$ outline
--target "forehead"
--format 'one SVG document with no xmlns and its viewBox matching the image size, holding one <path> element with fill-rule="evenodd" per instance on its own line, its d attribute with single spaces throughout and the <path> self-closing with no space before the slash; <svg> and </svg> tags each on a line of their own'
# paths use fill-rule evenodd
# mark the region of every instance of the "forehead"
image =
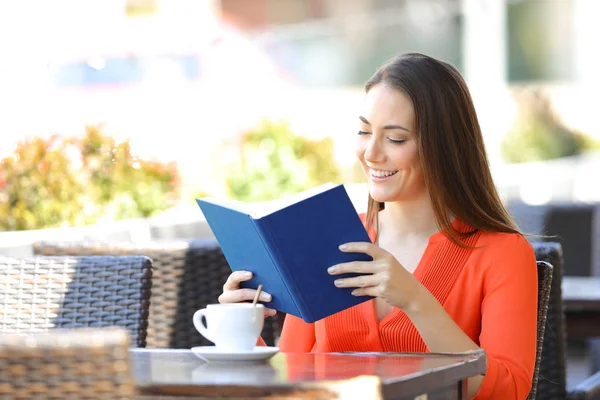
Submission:
<svg viewBox="0 0 600 400">
<path fill-rule="evenodd" d="M 384 84 L 378 84 L 373 87 L 367 92 L 363 106 L 363 116 L 373 125 L 382 125 L 396 123 L 412 128 L 415 117 L 413 105 L 410 99 L 401 91 L 390 87 Z"/>
</svg>

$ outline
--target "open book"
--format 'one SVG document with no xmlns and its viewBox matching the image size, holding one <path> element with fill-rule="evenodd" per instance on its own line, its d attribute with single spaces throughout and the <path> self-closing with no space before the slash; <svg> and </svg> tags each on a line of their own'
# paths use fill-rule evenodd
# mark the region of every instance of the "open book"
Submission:
<svg viewBox="0 0 600 400">
<path fill-rule="evenodd" d="M 232 270 L 248 270 L 255 274 L 251 280 L 243 283 L 243 287 L 256 288 L 262 284 L 265 291 L 274 297 L 266 306 L 297 316 L 310 323 L 370 299 L 370 297 L 356 297 L 351 295 L 352 289 L 335 287 L 333 281 L 345 275 L 332 276 L 327 273 L 327 268 L 338 263 L 353 261 L 370 261 L 371 257 L 362 253 L 343 253 L 337 247 L 343 243 L 359 241 L 370 242 L 368 235 L 343 185 L 326 184 L 277 201 L 257 204 L 210 198 L 196 199 Z"/>
</svg>

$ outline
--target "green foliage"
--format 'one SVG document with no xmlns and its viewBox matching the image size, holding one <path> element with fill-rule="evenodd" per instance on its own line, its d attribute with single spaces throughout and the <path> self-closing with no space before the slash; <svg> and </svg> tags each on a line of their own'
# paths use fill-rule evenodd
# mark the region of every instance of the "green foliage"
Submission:
<svg viewBox="0 0 600 400">
<path fill-rule="evenodd" d="M 38 137 L 19 143 L 13 154 L 0 162 L 0 230 L 22 230 L 94 223 L 102 219 L 117 220 L 127 218 L 147 217 L 168 208 L 178 195 L 178 171 L 174 164 L 163 164 L 138 158 L 132 154 L 129 142 L 117 143 L 113 138 L 104 134 L 99 127 L 87 127 L 84 137 L 66 138 L 54 135 L 48 139 Z"/>
<path fill-rule="evenodd" d="M 211 197 L 211 193 L 203 190 L 201 189 L 197 189 L 192 192 L 193 194 L 190 196 L 189 196 L 192 200 L 194 199 L 200 199 L 206 197 Z M 195 200 L 193 201 L 195 204 Z"/>
<path fill-rule="evenodd" d="M 245 134 L 242 139 L 240 150 L 240 161 L 231 166 L 227 182 L 230 198 L 246 201 L 266 201 L 275 199 L 302 191 L 323 183 L 332 182 L 336 183 L 340 181 L 342 175 L 334 161 L 334 146 L 331 138 L 314 141 L 294 134 L 287 123 L 276 123 L 264 121 L 255 129 Z"/>
<path fill-rule="evenodd" d="M 516 124 L 503 140 L 501 150 L 506 162 L 517 163 L 547 160 L 576 155 L 590 149 L 596 148 L 599 144 L 590 137 L 571 129 L 561 122 L 552 109 L 548 99 L 535 91 L 524 95 L 519 103 L 520 109 Z"/>
</svg>

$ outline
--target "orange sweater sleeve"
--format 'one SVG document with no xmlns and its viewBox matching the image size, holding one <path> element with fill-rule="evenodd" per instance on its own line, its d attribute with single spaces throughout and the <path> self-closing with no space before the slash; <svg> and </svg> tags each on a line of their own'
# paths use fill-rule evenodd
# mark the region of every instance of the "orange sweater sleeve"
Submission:
<svg viewBox="0 0 600 400">
<path fill-rule="evenodd" d="M 292 315 L 288 314 L 285 319 L 279 343 L 279 347 L 281 351 L 290 353 L 305 352 L 311 352 L 316 342 L 315 329 L 314 324 L 310 324 L 305 322 L 301 319 Z"/>
<path fill-rule="evenodd" d="M 483 298 L 481 308 L 482 317 L 480 338 L 480 347 L 484 349 L 487 355 L 487 372 L 475 399 L 526 399 L 531 388 L 536 352 L 537 318 L 537 270 L 535 256 L 532 247 L 521 235 L 505 235 L 505 243 L 490 254 L 492 258 L 491 267 L 485 273 L 483 287 Z"/>
</svg>

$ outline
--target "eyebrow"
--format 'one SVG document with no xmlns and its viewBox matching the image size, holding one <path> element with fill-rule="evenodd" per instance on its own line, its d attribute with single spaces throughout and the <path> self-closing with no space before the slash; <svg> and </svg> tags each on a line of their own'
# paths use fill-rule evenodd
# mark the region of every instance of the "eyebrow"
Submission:
<svg viewBox="0 0 600 400">
<path fill-rule="evenodd" d="M 383 126 L 383 129 L 398 129 L 410 132 L 410 130 L 403 126 L 394 124 L 392 125 L 387 125 Z M 365 118 L 363 116 L 359 116 L 359 119 L 364 123 L 368 125 L 371 125 L 369 121 Z"/>
</svg>

